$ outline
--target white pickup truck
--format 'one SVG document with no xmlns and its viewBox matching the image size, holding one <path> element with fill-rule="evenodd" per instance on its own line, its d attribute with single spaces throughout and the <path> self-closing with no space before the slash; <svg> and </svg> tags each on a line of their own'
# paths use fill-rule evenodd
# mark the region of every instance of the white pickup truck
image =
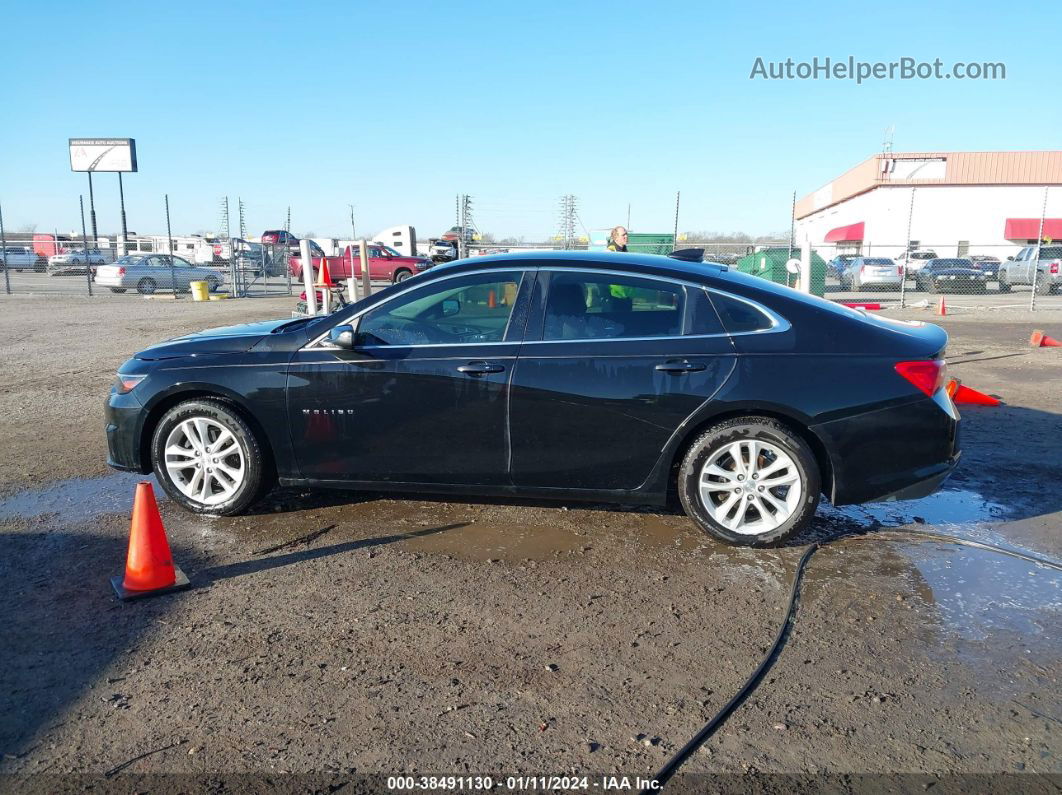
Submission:
<svg viewBox="0 0 1062 795">
<path fill-rule="evenodd" d="M 13 270 L 21 271 L 27 269 L 41 270 L 38 264 L 38 257 L 32 248 L 20 246 L 8 246 L 2 250 L 0 257 L 0 268 L 10 268 Z"/>
</svg>

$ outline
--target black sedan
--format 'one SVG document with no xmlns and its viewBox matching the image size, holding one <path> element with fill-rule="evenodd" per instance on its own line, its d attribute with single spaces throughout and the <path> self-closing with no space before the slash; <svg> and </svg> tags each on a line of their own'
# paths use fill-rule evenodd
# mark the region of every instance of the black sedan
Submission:
<svg viewBox="0 0 1062 795">
<path fill-rule="evenodd" d="M 272 484 L 433 493 L 550 498 L 664 505 L 676 491 L 688 515 L 706 532 L 729 543 L 762 546 L 782 543 L 808 524 L 823 493 L 835 504 L 926 496 L 937 488 L 958 462 L 958 415 L 944 388 L 946 333 L 937 326 L 878 318 L 711 264 L 646 255 L 531 252 L 458 261 L 398 284 L 326 317 L 293 319 L 219 329 L 170 340 L 138 353 L 121 367 L 106 410 L 110 465 L 119 469 L 152 472 L 174 500 L 195 513 L 232 514 L 246 510 Z"/>
<path fill-rule="evenodd" d="M 989 275 L 986 271 L 976 267 L 970 259 L 962 258 L 939 258 L 930 260 L 915 275 L 915 289 L 935 293 L 945 292 L 982 293 L 986 292 Z"/>
</svg>

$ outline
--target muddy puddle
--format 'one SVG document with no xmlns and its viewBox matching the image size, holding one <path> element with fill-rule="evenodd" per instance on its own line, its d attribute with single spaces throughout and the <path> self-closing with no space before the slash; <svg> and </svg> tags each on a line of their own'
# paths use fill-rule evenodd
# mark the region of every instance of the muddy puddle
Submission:
<svg viewBox="0 0 1062 795">
<path fill-rule="evenodd" d="M 1003 521 L 1012 515 L 1013 509 L 988 499 L 976 492 L 968 490 L 943 490 L 922 499 L 905 501 L 870 503 L 836 508 L 824 502 L 819 508 L 818 515 L 825 518 L 842 517 L 862 523 L 875 523 L 885 526 L 901 526 L 915 524 L 926 524 L 944 528 Z"/>
<path fill-rule="evenodd" d="M 157 500 L 164 501 L 165 495 L 153 478 L 133 473 L 115 473 L 104 477 L 92 478 L 76 478 L 55 482 L 41 489 L 23 491 L 6 498 L 0 499 L 0 520 L 30 520 L 53 514 L 66 523 L 76 524 L 88 522 L 107 514 L 123 513 L 128 514 L 131 510 L 134 487 L 140 480 L 149 480 L 154 487 Z"/>
</svg>

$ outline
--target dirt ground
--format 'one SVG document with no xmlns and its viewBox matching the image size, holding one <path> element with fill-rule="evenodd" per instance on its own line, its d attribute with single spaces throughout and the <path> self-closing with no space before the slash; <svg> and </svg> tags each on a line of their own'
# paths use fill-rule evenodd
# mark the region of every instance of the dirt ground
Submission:
<svg viewBox="0 0 1062 795">
<path fill-rule="evenodd" d="M 962 791 L 1057 791 L 1062 782 L 1062 617 L 1059 572 L 991 552 L 901 535 L 897 529 L 931 530 L 1062 559 L 1062 350 L 1028 347 L 1034 327 L 1062 338 L 1062 313 L 888 314 L 943 323 L 950 333 L 949 370 L 969 386 L 1004 397 L 1003 407 L 963 409 L 963 463 L 942 492 L 924 500 L 838 509 L 824 503 L 810 533 L 782 550 L 736 550 L 710 541 L 680 514 L 592 505 L 445 501 L 338 492 L 273 494 L 249 516 L 205 519 L 159 503 L 176 559 L 193 582 L 188 592 L 139 602 L 118 603 L 107 579 L 123 569 L 134 476 L 106 470 L 102 406 L 117 367 L 133 352 L 165 337 L 212 326 L 285 315 L 291 298 L 201 303 L 104 298 L 0 299 L 5 374 L 0 395 L 0 789 L 51 791 L 74 787 L 146 792 L 153 773 L 178 790 L 387 788 L 380 775 L 489 775 L 504 785 L 507 776 L 585 775 L 597 790 L 604 775 L 648 777 L 729 700 L 761 658 L 777 631 L 797 560 L 808 542 L 844 536 L 812 557 L 789 642 L 757 691 L 682 769 L 692 788 L 816 789 L 830 775 L 841 790 L 879 774 L 910 774 L 911 790 L 957 784 Z"/>
</svg>

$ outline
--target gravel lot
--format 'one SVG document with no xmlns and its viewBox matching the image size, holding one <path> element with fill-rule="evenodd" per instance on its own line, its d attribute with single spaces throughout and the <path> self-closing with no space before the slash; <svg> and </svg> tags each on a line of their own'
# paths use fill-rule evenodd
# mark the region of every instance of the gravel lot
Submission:
<svg viewBox="0 0 1062 795">
<path fill-rule="evenodd" d="M 15 790 L 53 790 L 89 783 L 123 791 L 146 790 L 149 774 L 188 774 L 166 780 L 175 789 L 201 788 L 232 775 L 315 774 L 337 786 L 370 774 L 650 775 L 732 696 L 768 647 L 781 619 L 793 570 L 806 542 L 845 535 L 812 558 L 790 641 L 758 690 L 683 768 L 698 774 L 736 774 L 714 785 L 784 790 L 814 788 L 816 775 L 903 774 L 944 777 L 971 792 L 990 788 L 1055 791 L 1062 782 L 1059 578 L 1057 572 L 986 551 L 898 535 L 895 528 L 930 530 L 1062 557 L 1061 350 L 1028 348 L 1033 327 L 1062 338 L 1062 316 L 1005 311 L 934 316 L 915 309 L 892 315 L 943 322 L 949 330 L 951 372 L 969 386 L 1004 397 L 1003 408 L 963 410 L 964 462 L 944 491 L 925 500 L 841 509 L 824 504 L 809 536 L 782 550 L 736 550 L 713 543 L 679 514 L 601 506 L 414 500 L 384 495 L 277 492 L 248 517 L 195 517 L 161 501 L 169 539 L 194 588 L 182 594 L 127 604 L 116 602 L 107 579 L 122 569 L 134 476 L 108 472 L 101 408 L 117 366 L 134 351 L 164 337 L 208 327 L 287 314 L 292 298 L 201 303 L 104 298 L 0 298 L 6 376 L 0 395 L 0 636 L 0 771 Z M 952 775 L 995 774 L 984 781 Z"/>
</svg>

